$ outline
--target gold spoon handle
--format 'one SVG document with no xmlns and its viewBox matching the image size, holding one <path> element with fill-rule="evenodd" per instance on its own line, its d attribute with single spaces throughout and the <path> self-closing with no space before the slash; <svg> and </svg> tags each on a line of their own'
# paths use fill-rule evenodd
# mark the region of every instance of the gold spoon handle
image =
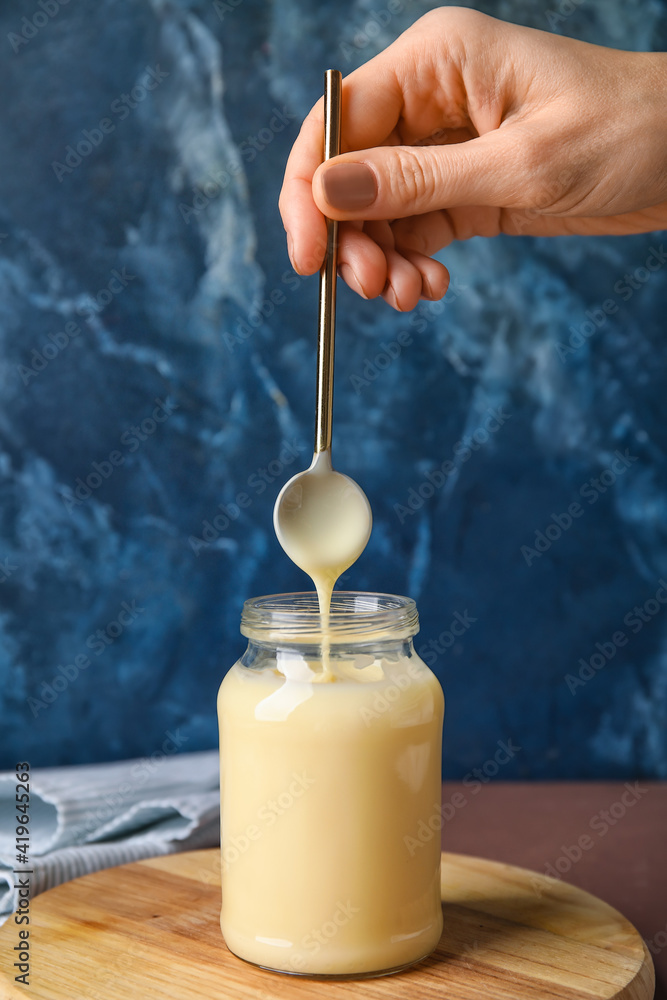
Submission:
<svg viewBox="0 0 667 1000">
<path fill-rule="evenodd" d="M 335 318 L 338 242 L 338 222 L 327 218 L 327 248 L 320 274 L 319 300 L 316 406 L 315 454 L 331 450 L 332 424 Z M 324 160 L 340 154 L 342 76 L 339 70 L 325 70 L 324 83 Z"/>
</svg>

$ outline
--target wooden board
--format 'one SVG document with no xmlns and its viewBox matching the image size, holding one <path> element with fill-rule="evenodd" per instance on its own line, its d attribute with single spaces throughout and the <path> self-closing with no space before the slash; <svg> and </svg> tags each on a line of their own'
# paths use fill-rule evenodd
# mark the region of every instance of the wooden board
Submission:
<svg viewBox="0 0 667 1000">
<path fill-rule="evenodd" d="M 651 1000 L 655 988 L 652 962 L 640 935 L 622 915 L 600 900 L 569 885 L 515 867 L 461 855 L 443 854 L 442 888 L 445 928 L 436 953 L 421 964 L 397 975 L 368 980 L 325 981 L 267 973 L 241 961 L 226 950 L 219 927 L 219 851 L 208 850 L 148 860 L 85 876 L 34 898 L 31 905 L 31 971 L 29 988 L 14 983 L 13 950 L 19 931 L 12 919 L 0 930 L 0 996 L 53 1000 L 272 1000 L 358 997 L 379 1000 L 424 1000 L 438 997 L 453 1000 L 602 1000 Z"/>
</svg>

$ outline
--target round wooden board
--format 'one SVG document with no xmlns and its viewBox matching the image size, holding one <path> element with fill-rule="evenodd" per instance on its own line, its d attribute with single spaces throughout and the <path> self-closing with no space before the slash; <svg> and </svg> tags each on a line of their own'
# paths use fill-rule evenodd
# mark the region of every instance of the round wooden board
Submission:
<svg viewBox="0 0 667 1000">
<path fill-rule="evenodd" d="M 287 998 L 355 997 L 382 1000 L 424 1000 L 437 997 L 458 1000 L 578 1000 L 609 998 L 651 1000 L 655 989 L 652 961 L 639 934 L 621 914 L 600 900 L 572 886 L 519 868 L 472 857 L 444 853 L 442 872 L 442 893 L 445 927 L 438 949 L 428 960 L 400 974 L 371 980 L 325 981 L 264 972 L 235 958 L 226 948 L 219 927 L 220 887 L 220 852 L 214 849 L 152 859 L 95 873 L 59 886 L 32 900 L 30 932 L 31 971 L 29 988 L 14 983 L 14 945 L 18 943 L 18 928 L 11 918 L 0 932 L 1 996 L 52 1000 L 280 1000 Z"/>
</svg>

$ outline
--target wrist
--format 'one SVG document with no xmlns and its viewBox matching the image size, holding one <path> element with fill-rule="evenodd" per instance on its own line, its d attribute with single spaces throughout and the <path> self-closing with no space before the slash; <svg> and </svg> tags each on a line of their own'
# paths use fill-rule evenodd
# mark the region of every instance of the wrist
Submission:
<svg viewBox="0 0 667 1000">
<path fill-rule="evenodd" d="M 635 162 L 640 168 L 640 176 L 644 178 L 646 199 L 643 208 L 667 201 L 667 53 L 657 52 L 626 53 L 630 63 L 630 71 L 623 86 L 624 93 L 620 93 L 626 108 L 626 136 Z"/>
</svg>

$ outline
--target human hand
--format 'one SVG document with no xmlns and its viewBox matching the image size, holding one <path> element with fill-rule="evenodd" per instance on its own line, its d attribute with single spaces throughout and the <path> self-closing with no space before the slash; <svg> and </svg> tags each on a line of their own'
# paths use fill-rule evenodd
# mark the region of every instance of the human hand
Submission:
<svg viewBox="0 0 667 1000">
<path fill-rule="evenodd" d="M 446 268 L 430 256 L 456 239 L 499 235 L 628 234 L 667 227 L 667 54 L 617 51 L 500 21 L 471 9 L 446 7 L 425 14 L 391 45 L 343 81 L 343 154 L 322 164 L 323 100 L 307 116 L 288 160 L 279 203 L 293 265 L 300 274 L 311 274 L 321 266 L 326 242 L 325 216 L 339 220 L 339 273 L 352 288 L 368 299 L 380 295 L 397 310 L 411 310 L 421 298 L 436 299 L 445 294 L 449 278 Z"/>
</svg>

